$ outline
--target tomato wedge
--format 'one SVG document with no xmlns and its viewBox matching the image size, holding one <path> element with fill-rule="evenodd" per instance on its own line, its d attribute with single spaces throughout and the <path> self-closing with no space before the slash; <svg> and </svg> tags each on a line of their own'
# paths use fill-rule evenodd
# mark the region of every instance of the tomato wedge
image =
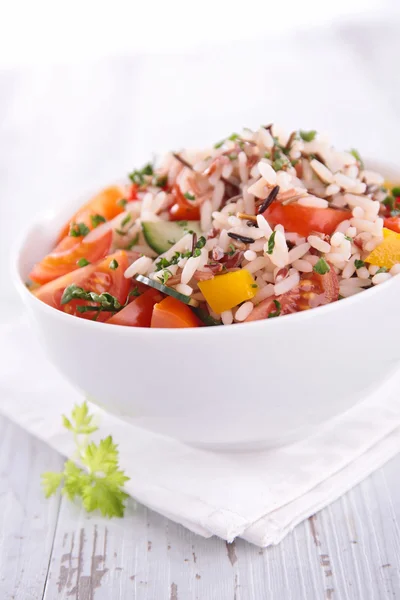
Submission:
<svg viewBox="0 0 400 600">
<path fill-rule="evenodd" d="M 44 284 L 64 275 L 79 268 L 78 261 L 83 258 L 92 263 L 94 263 L 106 256 L 110 248 L 112 240 L 112 231 L 108 230 L 99 236 L 93 238 L 89 241 L 85 241 L 86 238 L 67 238 L 59 243 L 55 250 L 49 254 L 40 262 L 34 266 L 29 276 L 31 280 L 37 283 Z M 72 246 L 70 240 L 76 240 Z"/>
<path fill-rule="evenodd" d="M 124 277 L 124 272 L 134 258 L 139 255 L 120 250 L 96 264 L 91 264 L 76 271 L 69 273 L 42 286 L 33 292 L 36 297 L 50 306 L 59 310 L 82 318 L 91 319 L 97 315 L 96 321 L 107 321 L 113 314 L 109 312 L 87 312 L 81 313 L 77 310 L 77 306 L 89 306 L 94 303 L 83 300 L 73 300 L 62 306 L 61 298 L 65 289 L 73 283 L 87 291 L 92 291 L 99 294 L 107 292 L 114 296 L 121 304 L 125 303 L 129 292 L 132 287 L 132 282 Z M 113 269 L 109 265 L 114 259 L 119 265 Z M 111 265 L 115 267 L 115 262 Z"/>
<path fill-rule="evenodd" d="M 164 297 L 159 291 L 150 288 L 131 302 L 124 308 L 109 319 L 107 323 L 118 325 L 122 325 L 136 327 L 150 327 L 152 318 L 153 308 L 155 304 L 161 302 Z"/>
<path fill-rule="evenodd" d="M 187 305 L 172 297 L 168 296 L 158 304 L 155 304 L 151 321 L 151 328 L 180 328 L 199 327 L 202 325 L 201 321 L 197 318 L 191 309 Z"/>
<path fill-rule="evenodd" d="M 110 220 L 116 216 L 124 210 L 124 207 L 117 203 L 124 197 L 124 190 L 119 186 L 111 186 L 103 190 L 78 210 L 63 228 L 58 236 L 57 243 L 59 242 L 68 235 L 71 225 L 75 223 L 84 223 L 89 229 L 93 229 L 92 216 L 99 215 L 105 219 Z"/>
<path fill-rule="evenodd" d="M 307 207 L 296 204 L 292 204 L 284 205 L 278 202 L 274 202 L 263 214 L 270 225 L 275 226 L 278 224 L 282 224 L 287 232 L 294 232 L 306 237 L 315 231 L 331 235 L 339 224 L 346 219 L 351 218 L 351 212 L 346 210 L 338 210 L 330 208 L 317 208 Z"/>
<path fill-rule="evenodd" d="M 398 217 L 389 217 L 384 219 L 384 227 L 398 233 L 400 233 L 400 218 Z"/>
<path fill-rule="evenodd" d="M 178 185 L 175 184 L 172 189 L 172 193 L 174 197 L 174 203 L 170 209 L 170 220 L 176 221 L 177 220 L 200 220 L 200 210 L 198 206 L 193 206 L 190 200 L 187 200 L 182 193 Z"/>
<path fill-rule="evenodd" d="M 305 274 L 301 279 L 299 286 L 288 292 L 280 296 L 273 296 L 264 300 L 257 305 L 246 320 L 247 322 L 265 319 L 274 316 L 280 316 L 305 310 L 330 303 L 337 300 L 339 296 L 339 285 L 338 278 L 332 266 L 329 272 L 323 275 L 314 272 L 309 275 Z"/>
</svg>

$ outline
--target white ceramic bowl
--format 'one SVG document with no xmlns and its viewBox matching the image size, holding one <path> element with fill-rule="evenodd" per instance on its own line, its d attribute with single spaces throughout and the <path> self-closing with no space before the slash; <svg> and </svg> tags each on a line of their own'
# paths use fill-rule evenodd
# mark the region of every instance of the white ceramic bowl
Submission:
<svg viewBox="0 0 400 600">
<path fill-rule="evenodd" d="M 332 417 L 352 407 L 391 375 L 400 366 L 400 344 L 397 337 L 400 323 L 400 276 L 345 300 L 305 312 L 274 319 L 225 327 L 167 330 L 113 326 L 77 318 L 56 310 L 38 300 L 26 289 L 24 282 L 33 264 L 50 250 L 56 233 L 75 207 L 70 205 L 61 215 L 41 218 L 28 229 L 14 256 L 14 273 L 17 287 L 50 359 L 69 380 L 105 408 L 131 419 L 135 424 L 191 443 L 229 449 L 281 444 L 303 435 Z M 395 178 L 399 171 L 380 167 L 387 177 Z"/>
</svg>

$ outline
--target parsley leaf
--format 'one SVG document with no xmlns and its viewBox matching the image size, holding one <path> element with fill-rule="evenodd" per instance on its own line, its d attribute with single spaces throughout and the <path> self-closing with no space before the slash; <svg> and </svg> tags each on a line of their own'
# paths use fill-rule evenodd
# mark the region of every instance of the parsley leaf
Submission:
<svg viewBox="0 0 400 600">
<path fill-rule="evenodd" d="M 398 187 L 393 187 L 391 191 L 392 195 L 396 197 L 399 197 L 400 195 L 400 187 L 396 186 Z"/>
<path fill-rule="evenodd" d="M 71 224 L 70 230 L 69 232 L 69 236 L 74 237 L 86 236 L 90 231 L 89 227 L 84 223 L 80 223 L 76 224 Z"/>
<path fill-rule="evenodd" d="M 317 133 L 315 130 L 305 131 L 300 129 L 299 134 L 302 140 L 306 142 L 310 142 L 314 140 Z"/>
<path fill-rule="evenodd" d="M 190 201 L 194 201 L 195 200 L 195 196 L 189 192 L 186 192 L 184 195 L 184 197 Z"/>
<path fill-rule="evenodd" d="M 386 197 L 382 202 L 385 206 L 391 210 L 393 210 L 395 205 L 395 199 L 391 196 L 390 195 Z"/>
<path fill-rule="evenodd" d="M 129 213 L 128 213 L 121 222 L 120 224 L 122 228 L 129 223 L 132 217 L 133 216 Z"/>
<path fill-rule="evenodd" d="M 218 149 L 222 147 L 225 141 L 226 140 L 221 140 L 221 141 L 216 143 L 215 145 L 214 143 L 214 149 Z"/>
<path fill-rule="evenodd" d="M 99 294 L 95 292 L 85 290 L 75 284 L 71 284 L 70 286 L 66 287 L 61 298 L 61 304 L 63 305 L 73 300 L 79 299 L 89 301 L 91 305 L 81 305 L 77 306 L 77 311 L 81 313 L 87 312 L 104 311 L 117 312 L 125 306 L 119 302 L 117 298 L 106 292 Z"/>
<path fill-rule="evenodd" d="M 80 267 L 83 267 L 89 265 L 90 263 L 86 258 L 82 258 L 77 261 L 77 265 Z"/>
<path fill-rule="evenodd" d="M 203 236 L 202 236 L 197 240 L 196 247 L 196 248 L 200 249 L 204 247 L 206 243 L 206 238 Z"/>
<path fill-rule="evenodd" d="M 228 249 L 229 249 L 228 254 L 229 256 L 233 256 L 236 252 L 236 248 L 233 244 L 229 244 Z"/>
<path fill-rule="evenodd" d="M 236 160 L 238 157 L 236 153 L 232 153 L 228 155 L 229 160 L 232 161 Z"/>
<path fill-rule="evenodd" d="M 86 443 L 80 439 L 80 436 L 92 433 L 99 428 L 93 424 L 93 416 L 89 414 L 87 403 L 85 402 L 81 405 L 75 405 L 70 420 L 63 415 L 63 425 L 74 434 L 77 447 L 77 459 L 82 465 L 84 470 L 72 460 L 66 460 L 62 473 L 46 472 L 42 474 L 42 484 L 46 498 L 56 493 L 59 487 L 62 487 L 62 492 L 71 500 L 81 498 L 84 508 L 89 512 L 99 510 L 102 515 L 108 517 L 122 517 L 125 509 L 125 501 L 128 496 L 123 490 L 123 486 L 129 479 L 119 467 L 119 455 L 118 448 L 111 436 L 101 440 L 98 444 L 94 442 Z"/>
<path fill-rule="evenodd" d="M 287 163 L 288 162 L 286 158 L 280 157 L 273 161 L 272 166 L 275 171 L 278 171 L 282 169 Z"/>
<path fill-rule="evenodd" d="M 365 262 L 361 260 L 357 259 L 355 259 L 354 262 L 355 268 L 358 269 L 359 269 L 365 266 Z"/>
<path fill-rule="evenodd" d="M 153 166 L 151 163 L 147 163 L 141 170 L 136 170 L 132 171 L 129 175 L 129 177 L 133 183 L 137 184 L 139 186 L 143 186 L 146 182 L 145 176 L 153 176 L 154 172 Z"/>
<path fill-rule="evenodd" d="M 318 261 L 313 267 L 313 271 L 321 275 L 322 275 L 326 274 L 330 272 L 330 268 L 329 264 L 325 261 L 325 259 L 321 257 Z"/>
<path fill-rule="evenodd" d="M 385 267 L 381 267 L 376 273 L 376 274 L 385 273 L 389 270 Z"/>
<path fill-rule="evenodd" d="M 123 208 L 127 205 L 128 201 L 129 200 L 123 199 L 121 199 L 117 201 L 117 205 Z"/>
<path fill-rule="evenodd" d="M 131 250 L 134 246 L 138 244 L 139 240 L 139 233 L 137 233 L 131 241 L 126 247 L 125 249 L 127 250 Z"/>
<path fill-rule="evenodd" d="M 275 241 L 276 231 L 273 231 L 269 238 L 268 243 L 268 247 L 267 254 L 272 254 L 273 250 L 275 246 Z"/>
<path fill-rule="evenodd" d="M 113 259 L 110 262 L 109 267 L 111 270 L 115 270 L 117 269 L 119 265 L 117 260 Z"/>
<path fill-rule="evenodd" d="M 167 184 L 168 182 L 168 176 L 166 175 L 164 176 L 160 176 L 156 177 L 154 184 L 158 187 L 164 188 Z"/>
<path fill-rule="evenodd" d="M 106 220 L 102 215 L 96 214 L 90 216 L 93 228 L 95 228 L 100 224 L 106 222 Z"/>
<path fill-rule="evenodd" d="M 164 269 L 161 275 L 157 277 L 162 284 L 166 285 L 169 279 L 172 275 L 172 272 L 168 269 Z"/>
<path fill-rule="evenodd" d="M 281 312 L 281 305 L 279 301 L 275 299 L 273 302 L 274 302 L 276 310 L 273 312 L 269 313 L 268 318 L 273 318 L 279 316 Z"/>
<path fill-rule="evenodd" d="M 361 170 L 362 169 L 364 169 L 364 163 L 359 153 L 356 149 L 354 149 L 354 148 L 350 150 L 350 154 L 359 162 Z"/>
</svg>

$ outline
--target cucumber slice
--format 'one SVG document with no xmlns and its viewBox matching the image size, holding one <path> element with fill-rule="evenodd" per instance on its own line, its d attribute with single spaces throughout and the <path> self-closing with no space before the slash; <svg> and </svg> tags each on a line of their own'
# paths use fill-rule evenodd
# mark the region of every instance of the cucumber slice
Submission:
<svg viewBox="0 0 400 600">
<path fill-rule="evenodd" d="M 187 305 L 194 307 L 199 307 L 199 302 L 193 299 L 189 296 L 182 294 L 178 292 L 174 289 L 161 283 L 161 282 L 154 280 L 142 275 L 136 275 L 135 279 L 140 282 L 161 292 L 165 294 L 173 297 Z"/>
<path fill-rule="evenodd" d="M 159 254 L 166 252 L 171 247 L 189 231 L 194 231 L 199 237 L 201 234 L 200 223 L 197 221 L 158 221 L 154 222 L 146 221 L 142 223 L 142 228 L 145 239 L 147 243 L 153 250 Z"/>
</svg>

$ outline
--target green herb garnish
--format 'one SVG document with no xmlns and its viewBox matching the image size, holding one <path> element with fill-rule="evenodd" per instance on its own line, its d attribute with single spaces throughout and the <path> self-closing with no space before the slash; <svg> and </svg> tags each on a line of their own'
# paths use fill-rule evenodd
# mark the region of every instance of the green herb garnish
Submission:
<svg viewBox="0 0 400 600">
<path fill-rule="evenodd" d="M 183 220 L 181 221 L 176 221 L 176 224 L 183 228 L 187 227 L 188 223 L 188 221 Z"/>
<path fill-rule="evenodd" d="M 193 257 L 199 257 L 201 255 L 201 251 L 200 249 L 196 247 L 193 252 Z"/>
<path fill-rule="evenodd" d="M 272 166 L 275 171 L 278 171 L 282 169 L 287 163 L 287 159 L 282 157 L 279 157 L 272 162 Z"/>
<path fill-rule="evenodd" d="M 123 208 L 127 205 L 128 201 L 129 200 L 123 199 L 121 199 L 117 201 L 117 205 Z"/>
<path fill-rule="evenodd" d="M 123 490 L 123 486 L 129 479 L 119 467 L 119 455 L 118 448 L 111 436 L 101 440 L 98 444 L 94 442 L 87 443 L 87 436 L 98 430 L 98 426 L 93 422 L 94 416 L 89 414 L 87 402 L 80 405 L 75 405 L 70 419 L 63 415 L 63 426 L 74 435 L 76 446 L 76 458 L 83 468 L 79 467 L 70 459 L 66 461 L 62 472 L 45 472 L 42 476 L 42 484 L 46 498 L 53 496 L 61 485 L 62 493 L 72 502 L 76 497 L 81 498 L 84 507 L 89 513 L 97 509 L 104 517 L 123 517 L 125 508 L 125 500 L 129 497 Z"/>
<path fill-rule="evenodd" d="M 77 265 L 80 267 L 84 267 L 90 264 L 90 263 L 86 258 L 82 258 L 77 261 Z"/>
<path fill-rule="evenodd" d="M 281 305 L 279 301 L 275 299 L 273 302 L 274 302 L 276 309 L 275 311 L 270 313 L 268 316 L 268 318 L 272 318 L 277 317 L 280 315 L 281 311 Z"/>
<path fill-rule="evenodd" d="M 164 188 L 167 184 L 168 180 L 168 176 L 166 175 L 164 176 L 160 176 L 155 179 L 155 185 L 158 187 Z"/>
<path fill-rule="evenodd" d="M 324 275 L 330 272 L 330 268 L 329 264 L 325 261 L 325 259 L 321 257 L 318 261 L 313 267 L 313 271 L 321 275 Z"/>
<path fill-rule="evenodd" d="M 240 137 L 239 134 L 235 133 L 232 133 L 227 139 L 231 141 L 235 141 L 236 140 Z"/>
<path fill-rule="evenodd" d="M 138 244 L 139 238 L 139 233 L 137 233 L 131 241 L 126 247 L 125 249 L 127 250 L 131 250 L 134 246 Z"/>
<path fill-rule="evenodd" d="M 229 160 L 233 161 L 237 159 L 237 157 L 238 157 L 236 153 L 232 153 L 228 155 Z"/>
<path fill-rule="evenodd" d="M 137 286 L 129 292 L 128 297 L 128 298 L 133 297 L 139 297 L 141 295 L 138 287 Z"/>
<path fill-rule="evenodd" d="M 148 176 L 152 176 L 154 173 L 153 165 L 151 163 L 147 163 L 141 170 L 135 170 L 129 174 L 129 177 L 133 183 L 137 184 L 139 186 L 143 186 L 146 182 L 145 177 Z"/>
<path fill-rule="evenodd" d="M 381 273 L 385 273 L 389 270 L 385 267 L 381 267 L 375 274 L 376 275 Z"/>
<path fill-rule="evenodd" d="M 119 265 L 117 260 L 113 259 L 110 262 L 109 267 L 111 270 L 115 270 L 117 269 Z"/>
<path fill-rule="evenodd" d="M 385 206 L 391 210 L 393 210 L 395 207 L 395 200 L 392 196 L 388 195 L 382 202 Z"/>
<path fill-rule="evenodd" d="M 200 249 L 204 247 L 206 243 L 206 238 L 203 236 L 202 236 L 197 240 L 196 247 L 196 248 Z"/>
<path fill-rule="evenodd" d="M 195 196 L 189 192 L 186 192 L 184 195 L 184 197 L 190 201 L 194 201 L 195 200 Z"/>
<path fill-rule="evenodd" d="M 365 262 L 361 260 L 357 259 L 355 259 L 354 262 L 355 268 L 358 269 L 359 269 L 365 266 Z"/>
<path fill-rule="evenodd" d="M 75 284 L 72 284 L 65 289 L 61 298 L 61 304 L 64 305 L 73 300 L 85 300 L 95 304 L 89 305 L 83 305 L 77 306 L 77 311 L 81 313 L 98 311 L 97 312 L 105 311 L 116 312 L 125 306 L 120 303 L 117 298 L 106 292 L 99 294 L 98 293 L 85 290 Z"/>
<path fill-rule="evenodd" d="M 400 187 L 393 187 L 391 191 L 392 195 L 396 197 L 399 197 L 400 195 Z"/>
<path fill-rule="evenodd" d="M 317 133 L 317 131 L 313 130 L 307 131 L 301 130 L 300 129 L 299 134 L 302 140 L 306 142 L 310 142 L 314 140 Z"/>
<path fill-rule="evenodd" d="M 268 245 L 267 254 L 272 254 L 273 250 L 275 246 L 275 241 L 276 231 L 273 231 L 268 240 Z"/>
<path fill-rule="evenodd" d="M 229 255 L 227 256 L 233 256 L 236 252 L 236 248 L 233 244 L 229 244 L 228 249 L 229 250 L 227 254 Z"/>
<path fill-rule="evenodd" d="M 226 140 L 221 140 L 221 141 L 216 143 L 215 145 L 214 143 L 214 149 L 218 149 L 222 147 L 224 145 L 225 141 Z"/>
<path fill-rule="evenodd" d="M 157 277 L 162 284 L 166 285 L 169 278 L 173 275 L 171 271 L 168 269 L 164 269 L 162 275 Z"/>
<path fill-rule="evenodd" d="M 89 227 L 84 223 L 78 223 L 76 224 L 71 224 L 70 230 L 69 232 L 69 236 L 73 237 L 77 237 L 86 236 L 90 231 Z"/>
<path fill-rule="evenodd" d="M 120 224 L 122 228 L 129 223 L 132 217 L 133 216 L 129 213 L 128 213 L 121 222 Z"/>
<path fill-rule="evenodd" d="M 95 215 L 91 215 L 90 217 L 93 228 L 95 228 L 100 224 L 106 222 L 106 219 L 101 215 L 97 214 Z"/>
<path fill-rule="evenodd" d="M 256 284 L 251 284 L 251 287 L 256 289 L 257 287 L 258 289 L 258 285 Z"/>
<path fill-rule="evenodd" d="M 362 169 L 364 169 L 364 163 L 359 153 L 356 149 L 354 149 L 354 148 L 350 150 L 350 154 L 359 162 L 361 170 Z"/>
</svg>

